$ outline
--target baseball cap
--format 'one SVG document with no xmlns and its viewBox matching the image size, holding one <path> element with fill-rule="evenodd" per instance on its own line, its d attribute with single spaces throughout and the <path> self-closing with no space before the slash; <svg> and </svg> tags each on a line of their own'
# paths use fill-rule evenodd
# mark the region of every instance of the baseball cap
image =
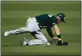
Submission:
<svg viewBox="0 0 82 56">
<path fill-rule="evenodd" d="M 60 20 L 65 23 L 65 17 L 66 17 L 63 13 L 59 13 L 55 16 L 59 16 L 61 19 Z"/>
</svg>

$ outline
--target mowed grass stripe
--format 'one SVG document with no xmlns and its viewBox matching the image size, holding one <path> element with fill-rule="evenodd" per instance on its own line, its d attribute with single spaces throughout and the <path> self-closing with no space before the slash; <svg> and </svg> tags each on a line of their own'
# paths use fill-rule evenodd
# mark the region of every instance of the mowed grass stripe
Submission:
<svg viewBox="0 0 82 56">
<path fill-rule="evenodd" d="M 76 11 L 69 11 L 68 9 L 68 11 L 56 10 L 58 11 L 54 10 L 49 10 L 47 11 L 43 10 L 45 11 L 35 10 L 30 10 L 24 11 L 20 10 L 22 11 L 16 11 L 18 10 L 12 11 L 13 10 L 9 11 L 2 11 L 2 18 L 12 18 L 10 19 L 15 18 L 21 18 L 32 17 L 42 14 L 52 14 L 56 15 L 56 14 L 61 12 L 65 14 L 67 19 L 68 17 L 70 19 L 71 18 L 75 19 L 73 18 L 78 18 L 76 19 L 80 18 L 81 14 L 80 15 L 80 10 Z"/>
<path fill-rule="evenodd" d="M 76 55 L 74 54 L 79 55 L 80 55 L 80 51 L 79 47 L 80 49 L 80 44 L 78 43 L 69 43 L 69 45 L 67 46 L 58 46 L 51 44 L 51 46 L 42 45 L 30 46 L 4 46 L 2 50 L 2 55 L 3 53 L 5 56 L 5 52 L 8 56 L 10 54 L 11 55 L 15 54 L 22 55 L 26 55 L 31 54 L 29 55 L 34 54 L 41 54 L 39 53 L 43 54 L 47 54 L 48 52 L 48 54 L 61 55 Z M 70 49 L 70 47 L 71 47 L 71 48 Z"/>
<path fill-rule="evenodd" d="M 80 1 L 2 1 L 2 4 L 80 4 Z"/>
<path fill-rule="evenodd" d="M 73 11 L 73 10 L 80 10 L 80 5 L 82 4 L 80 2 L 78 2 L 74 4 L 70 4 L 70 2 L 68 3 L 68 2 L 64 2 L 64 3 L 61 2 L 61 3 L 58 4 L 52 3 L 51 4 L 47 4 L 45 3 L 45 4 L 39 4 L 39 3 L 38 4 L 37 3 L 35 4 L 30 3 L 30 4 L 27 3 L 27 4 L 23 4 L 21 3 L 21 4 L 4 4 L 4 1 L 1 6 L 2 6 L 2 10 L 62 10 L 62 11 L 65 11 L 65 10 L 70 10 L 70 11 Z M 61 3 L 62 3 L 62 4 Z M 67 3 L 67 4 L 66 4 Z M 61 8 L 62 7 L 62 8 Z"/>
</svg>

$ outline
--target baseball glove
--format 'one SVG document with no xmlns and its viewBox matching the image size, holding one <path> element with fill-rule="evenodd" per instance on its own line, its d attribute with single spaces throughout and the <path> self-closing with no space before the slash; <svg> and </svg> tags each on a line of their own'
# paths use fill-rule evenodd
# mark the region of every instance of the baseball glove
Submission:
<svg viewBox="0 0 82 56">
<path fill-rule="evenodd" d="M 68 45 L 68 42 L 63 42 L 63 45 Z"/>
<path fill-rule="evenodd" d="M 56 45 L 63 46 L 64 45 L 68 45 L 68 42 L 62 42 L 62 40 L 59 40 Z"/>
<path fill-rule="evenodd" d="M 63 45 L 62 40 L 57 41 L 57 44 L 55 45 L 62 45 L 62 43 Z"/>
</svg>

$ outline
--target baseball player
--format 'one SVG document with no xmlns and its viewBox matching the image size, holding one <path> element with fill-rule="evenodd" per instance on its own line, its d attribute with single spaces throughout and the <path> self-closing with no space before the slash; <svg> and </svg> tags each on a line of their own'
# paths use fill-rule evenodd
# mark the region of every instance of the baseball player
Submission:
<svg viewBox="0 0 82 56">
<path fill-rule="evenodd" d="M 60 42 L 62 43 L 64 41 L 61 39 L 60 30 L 59 27 L 57 26 L 58 23 L 63 22 L 65 23 L 64 19 L 65 20 L 65 15 L 63 13 L 58 13 L 57 15 L 53 15 L 53 14 L 42 14 L 34 17 L 28 17 L 27 22 L 26 22 L 26 27 L 22 27 L 14 30 L 7 31 L 4 33 L 4 36 L 13 35 L 15 34 L 29 33 L 35 37 L 35 39 L 32 40 L 28 40 L 27 38 L 24 38 L 24 42 L 23 42 L 23 45 L 27 45 L 28 44 L 28 45 L 46 44 L 49 43 L 45 36 L 43 35 L 43 33 L 41 32 L 41 29 L 46 28 L 46 29 L 49 35 L 51 38 L 56 40 L 59 41 L 58 43 L 60 44 Z M 55 39 L 54 36 L 52 33 L 51 29 L 53 26 L 54 30 L 56 33 L 57 36 Z M 61 40 L 61 41 L 60 41 Z"/>
</svg>

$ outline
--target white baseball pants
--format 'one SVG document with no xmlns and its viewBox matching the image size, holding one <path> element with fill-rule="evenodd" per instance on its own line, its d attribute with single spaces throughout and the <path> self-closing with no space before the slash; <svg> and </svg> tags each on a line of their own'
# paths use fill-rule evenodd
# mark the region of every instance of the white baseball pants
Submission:
<svg viewBox="0 0 82 56">
<path fill-rule="evenodd" d="M 26 27 L 22 27 L 18 29 L 14 30 L 8 31 L 9 32 L 12 34 L 18 34 L 26 32 L 36 32 L 38 34 L 35 34 L 35 36 L 37 39 L 30 40 L 28 43 L 30 45 L 42 44 L 46 44 L 48 41 L 44 35 L 39 31 L 37 30 L 41 30 L 40 29 L 36 21 L 36 18 L 32 17 L 34 18 L 30 18 L 30 16 L 28 20 L 27 18 Z"/>
</svg>

